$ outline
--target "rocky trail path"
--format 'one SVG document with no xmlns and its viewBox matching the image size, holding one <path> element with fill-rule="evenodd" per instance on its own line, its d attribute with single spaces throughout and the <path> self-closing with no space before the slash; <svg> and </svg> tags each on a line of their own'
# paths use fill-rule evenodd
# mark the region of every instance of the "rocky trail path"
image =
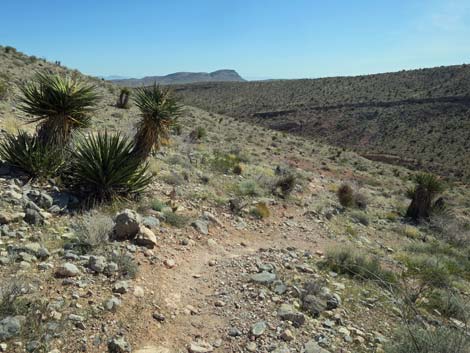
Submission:
<svg viewBox="0 0 470 353">
<path fill-rule="evenodd" d="M 145 263 L 141 267 L 141 274 L 139 282 L 151 296 L 147 298 L 147 302 L 136 302 L 137 307 L 147 306 L 144 311 L 133 311 L 134 306 L 129 306 L 130 310 L 121 314 L 131 323 L 129 337 L 135 347 L 142 347 L 136 352 L 141 353 L 198 352 L 218 351 L 223 352 L 238 352 L 243 350 L 232 337 L 240 336 L 229 331 L 233 317 L 227 314 L 232 310 L 242 309 L 244 303 L 237 303 L 235 297 L 226 294 L 238 288 L 228 288 L 235 282 L 239 282 L 246 271 L 231 267 L 230 263 L 235 261 L 237 267 L 254 266 L 259 251 L 292 249 L 313 254 L 317 251 L 322 250 L 326 243 L 321 226 L 303 216 L 299 210 L 294 214 L 285 214 L 284 210 L 278 211 L 266 223 L 257 230 L 240 230 L 228 224 L 221 227 L 213 226 L 209 236 L 201 236 L 188 251 L 182 244 L 174 244 L 171 253 L 171 260 L 164 260 L 166 266 L 156 269 L 154 265 Z M 143 312 L 145 316 L 137 313 Z"/>
</svg>

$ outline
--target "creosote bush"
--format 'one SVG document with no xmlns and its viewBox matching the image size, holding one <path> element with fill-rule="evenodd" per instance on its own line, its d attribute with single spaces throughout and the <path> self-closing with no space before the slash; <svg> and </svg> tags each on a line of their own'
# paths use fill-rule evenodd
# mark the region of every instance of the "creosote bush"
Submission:
<svg viewBox="0 0 470 353">
<path fill-rule="evenodd" d="M 339 201 L 342 206 L 346 208 L 355 207 L 362 209 L 367 209 L 367 201 L 366 197 L 362 194 L 354 191 L 352 187 L 348 184 L 342 184 L 337 191 L 337 196 Z"/>
<path fill-rule="evenodd" d="M 324 264 L 332 270 L 341 274 L 347 274 L 353 277 L 364 280 L 370 280 L 376 282 L 382 286 L 386 286 L 395 283 L 397 279 L 393 272 L 385 269 L 381 266 L 380 261 L 376 258 L 362 253 L 352 248 L 345 247 L 340 249 L 332 249 L 327 252 L 325 262 Z"/>
<path fill-rule="evenodd" d="M 82 137 L 71 153 L 71 162 L 68 171 L 68 178 L 71 186 L 91 202 L 99 202 L 108 201 L 117 197 L 130 197 L 143 191 L 151 181 L 151 176 L 147 171 L 147 164 L 143 164 L 133 153 L 134 144 L 128 139 L 118 134 L 114 135 L 110 135 L 106 132 L 86 137 Z"/>
</svg>

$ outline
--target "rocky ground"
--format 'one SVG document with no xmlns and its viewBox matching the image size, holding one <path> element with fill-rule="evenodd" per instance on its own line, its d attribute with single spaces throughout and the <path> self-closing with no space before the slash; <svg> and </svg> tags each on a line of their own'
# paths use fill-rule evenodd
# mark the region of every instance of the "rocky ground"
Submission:
<svg viewBox="0 0 470 353">
<path fill-rule="evenodd" d="M 415 225 L 402 218 L 408 204 L 406 189 L 411 186 L 411 171 L 366 160 L 351 152 L 320 144 L 314 141 L 279 133 L 186 106 L 179 132 L 172 135 L 172 141 L 148 161 L 155 177 L 151 187 L 137 200 L 122 200 L 85 211 L 77 209 L 78 200 L 61 186 L 60 180 L 33 181 L 0 163 L 0 352 L 136 352 L 140 353 L 205 352 L 309 352 L 389 352 L 387 345 L 394 342 L 396 329 L 403 325 L 403 308 L 396 293 L 382 283 L 333 271 L 326 261 L 331 250 L 344 248 L 361 252 L 398 276 L 420 266 L 411 259 L 424 258 L 429 266 L 452 255 L 456 259 L 446 271 L 432 273 L 451 280 L 453 290 L 466 300 L 470 297 L 468 268 L 455 270 L 467 262 L 466 245 L 458 246 L 426 224 Z M 137 108 L 119 109 L 114 106 L 117 89 L 108 83 L 94 80 L 103 96 L 90 132 L 103 129 L 132 133 L 132 127 L 138 116 Z M 416 320 L 431 329 L 447 325 L 461 330 L 468 307 L 431 306 L 433 291 L 418 295 Z M 469 191 L 466 185 L 452 184 L 443 195 L 456 219 L 468 222 L 470 215 Z M 60 71 L 66 69 L 16 54 L 1 57 L 10 76 L 18 78 L 44 66 Z M 0 133 L 10 132 L 28 118 L 18 113 L 15 98 L 0 101 Z M 361 208 L 344 208 L 335 194 L 342 183 L 350 183 L 363 200 Z M 293 190 L 286 196 L 279 191 L 275 184 L 286 175 L 295 175 Z M 469 235 L 449 222 L 446 234 Z M 414 276 L 403 278 L 414 290 L 421 277 Z M 199 126 L 206 132 L 202 138 L 194 139 L 194 132 Z"/>
</svg>

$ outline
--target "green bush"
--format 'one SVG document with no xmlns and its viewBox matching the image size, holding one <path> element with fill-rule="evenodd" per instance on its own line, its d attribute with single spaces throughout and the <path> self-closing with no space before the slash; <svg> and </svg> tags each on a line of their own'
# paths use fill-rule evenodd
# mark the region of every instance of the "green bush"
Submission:
<svg viewBox="0 0 470 353">
<path fill-rule="evenodd" d="M 259 186 L 257 182 L 253 180 L 246 180 L 239 183 L 238 188 L 239 193 L 244 196 L 253 196 L 253 197 L 262 195 L 262 191 Z"/>
<path fill-rule="evenodd" d="M 219 152 L 219 151 L 214 152 L 214 156 L 211 160 L 212 169 L 221 173 L 229 173 L 233 171 L 240 163 L 240 158 L 234 154 Z"/>
<path fill-rule="evenodd" d="M 156 211 L 161 212 L 168 206 L 163 202 L 157 199 L 154 199 L 151 203 L 151 208 Z"/>
<path fill-rule="evenodd" d="M 71 154 L 71 163 L 68 172 L 69 181 L 72 187 L 87 198 L 90 201 L 108 201 L 117 197 L 127 197 L 138 194 L 144 190 L 151 181 L 151 177 L 147 172 L 147 164 L 143 164 L 132 152 L 134 144 L 131 141 L 119 135 L 110 135 L 106 132 L 80 139 L 81 140 Z"/>
<path fill-rule="evenodd" d="M 376 281 L 379 285 L 386 286 L 396 282 L 396 275 L 391 271 L 384 269 L 377 258 L 369 256 L 349 247 L 345 247 L 340 249 L 333 249 L 328 251 L 325 260 L 325 265 L 332 270 L 341 274 L 347 274 L 358 279 Z"/>
<path fill-rule="evenodd" d="M 164 218 L 166 223 L 174 227 L 179 228 L 183 228 L 189 223 L 190 219 L 189 217 L 175 213 L 176 212 L 174 212 L 169 211 L 164 213 Z"/>
<path fill-rule="evenodd" d="M 459 294 L 450 290 L 445 290 L 439 289 L 434 291 L 427 297 L 428 301 L 425 307 L 439 311 L 443 315 L 450 318 L 454 318 L 465 322 L 469 319 L 469 314 L 470 307 L 467 305 Z"/>
<path fill-rule="evenodd" d="M 25 132 L 19 130 L 18 135 L 6 134 L 0 143 L 0 156 L 6 163 L 23 171 L 33 177 L 50 177 L 58 175 L 64 165 L 64 161 L 65 155 L 63 150 L 53 146 L 41 143 L 36 136 L 32 136 Z"/>
<path fill-rule="evenodd" d="M 352 187 L 347 184 L 342 184 L 339 188 L 337 192 L 337 196 L 341 205 L 344 207 L 352 207 L 354 204 L 354 192 L 352 188 Z"/>
<path fill-rule="evenodd" d="M 462 331 L 444 326 L 429 328 L 425 328 L 418 326 L 413 326 L 409 327 L 403 327 L 397 331 L 392 341 L 386 346 L 386 353 L 470 353 L 470 338 Z"/>
<path fill-rule="evenodd" d="M 199 141 L 203 139 L 207 136 L 207 132 L 205 128 L 201 126 L 198 126 L 197 128 L 193 130 L 190 134 L 191 139 L 194 141 Z"/>
<path fill-rule="evenodd" d="M 279 195 L 285 198 L 289 196 L 293 191 L 295 187 L 297 179 L 295 175 L 293 174 L 289 174 L 279 178 L 276 182 L 274 186 L 274 193 Z"/>
</svg>

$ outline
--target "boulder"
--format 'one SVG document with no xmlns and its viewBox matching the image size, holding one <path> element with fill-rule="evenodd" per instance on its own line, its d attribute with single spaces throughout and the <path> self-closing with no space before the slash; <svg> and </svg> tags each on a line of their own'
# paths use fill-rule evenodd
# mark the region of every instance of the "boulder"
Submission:
<svg viewBox="0 0 470 353">
<path fill-rule="evenodd" d="M 74 277 L 79 275 L 80 273 L 79 269 L 74 264 L 70 263 L 65 263 L 57 268 L 55 274 L 55 276 L 61 278 Z"/>
<path fill-rule="evenodd" d="M 113 229 L 113 240 L 129 240 L 134 238 L 138 233 L 140 229 L 140 224 L 142 220 L 140 215 L 136 212 L 128 209 L 126 209 L 115 216 L 115 225 Z"/>
<path fill-rule="evenodd" d="M 144 226 L 139 226 L 139 231 L 136 236 L 134 240 L 137 245 L 144 246 L 148 248 L 153 248 L 156 244 L 157 246 L 157 239 L 153 231 Z"/>
</svg>

